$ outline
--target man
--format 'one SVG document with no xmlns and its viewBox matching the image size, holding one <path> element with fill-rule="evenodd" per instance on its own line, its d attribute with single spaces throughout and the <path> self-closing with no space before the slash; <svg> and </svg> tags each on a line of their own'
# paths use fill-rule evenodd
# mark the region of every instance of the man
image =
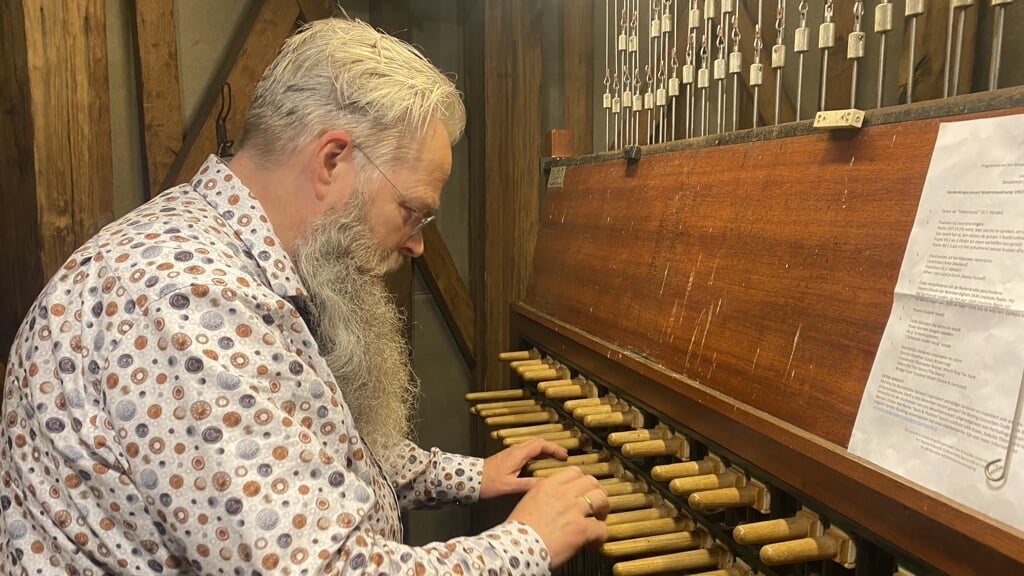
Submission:
<svg viewBox="0 0 1024 576">
<path fill-rule="evenodd" d="M 189 184 L 174 188 L 104 229 L 71 257 L 32 306 L 12 349 L 6 379 L 0 449 L 0 563 L 4 574 L 546 574 L 584 544 L 603 540 L 608 502 L 595 480 L 572 468 L 545 481 L 517 477 L 524 462 L 538 456 L 565 457 L 565 450 L 539 440 L 482 460 L 415 448 L 409 441 L 408 409 L 415 392 L 397 314 L 381 282 L 400 255 L 422 254 L 421 227 L 432 219 L 451 166 L 451 147 L 464 129 L 464 111 L 454 85 L 415 51 L 355 20 L 316 21 L 290 39 L 257 87 L 239 152 L 229 166 L 212 156 Z M 418 547 L 402 545 L 399 510 L 526 492 L 506 522 L 478 536 Z"/>
</svg>

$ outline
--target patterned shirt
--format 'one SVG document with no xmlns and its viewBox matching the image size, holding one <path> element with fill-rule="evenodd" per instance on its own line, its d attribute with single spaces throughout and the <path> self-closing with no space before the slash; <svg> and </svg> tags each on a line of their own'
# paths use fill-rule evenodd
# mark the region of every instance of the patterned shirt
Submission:
<svg viewBox="0 0 1024 576">
<path fill-rule="evenodd" d="M 408 445 L 399 453 L 375 459 L 353 426 L 351 414 L 294 301 L 305 294 L 302 284 L 260 204 L 223 162 L 211 156 L 191 183 L 169 190 L 103 230 L 72 255 L 31 307 L 12 348 L 5 384 L 0 441 L 0 573 L 7 574 L 548 574 L 548 551 L 534 530 L 510 521 L 478 535 L 415 548 L 401 544 L 399 510 L 478 499 L 483 461 Z"/>
</svg>

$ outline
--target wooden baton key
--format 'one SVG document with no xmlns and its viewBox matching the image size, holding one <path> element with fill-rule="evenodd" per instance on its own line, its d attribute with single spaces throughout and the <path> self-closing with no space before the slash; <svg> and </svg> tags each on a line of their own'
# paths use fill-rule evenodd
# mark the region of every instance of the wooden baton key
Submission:
<svg viewBox="0 0 1024 576">
<path fill-rule="evenodd" d="M 745 545 L 759 545 L 803 538 L 813 538 L 823 535 L 823 528 L 822 523 L 818 515 L 805 508 L 798 512 L 795 516 L 739 525 L 734 528 L 733 537 L 737 543 Z"/>
<path fill-rule="evenodd" d="M 768 544 L 761 548 L 759 554 L 762 561 L 771 566 L 783 565 L 826 560 L 831 560 L 848 569 L 855 568 L 856 552 L 856 545 L 852 538 L 844 531 L 834 526 L 828 528 L 821 536 Z"/>
</svg>

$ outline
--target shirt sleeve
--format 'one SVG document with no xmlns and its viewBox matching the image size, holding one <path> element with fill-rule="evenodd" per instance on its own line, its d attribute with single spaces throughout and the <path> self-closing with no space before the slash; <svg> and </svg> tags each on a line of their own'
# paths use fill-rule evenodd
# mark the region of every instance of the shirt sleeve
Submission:
<svg viewBox="0 0 1024 576">
<path fill-rule="evenodd" d="M 464 504 L 478 501 L 484 461 L 479 458 L 445 452 L 437 448 L 425 450 L 406 440 L 395 452 L 380 459 L 385 473 L 393 485 L 399 500 L 400 507 L 405 510 L 436 507 L 448 504 Z"/>
<path fill-rule="evenodd" d="M 282 300 L 261 301 L 226 288 L 191 286 L 152 303 L 123 340 L 132 354 L 112 359 L 107 398 L 112 424 L 126 447 L 126 490 L 138 492 L 123 497 L 138 503 L 180 565 L 186 561 L 198 574 L 470 574 L 549 575 L 549 553 L 536 532 L 522 523 L 507 522 L 481 534 L 420 547 L 404 546 L 380 527 L 380 516 L 389 517 L 381 503 L 385 495 L 374 488 L 374 471 L 369 454 L 353 428 L 351 415 L 331 379 L 318 377 L 315 366 L 325 366 L 310 353 L 308 331 L 292 307 Z M 434 476 L 446 477 L 449 466 L 440 452 L 425 460 L 406 458 L 411 502 L 417 489 L 437 495 L 448 490 L 447 481 L 440 490 Z"/>
</svg>

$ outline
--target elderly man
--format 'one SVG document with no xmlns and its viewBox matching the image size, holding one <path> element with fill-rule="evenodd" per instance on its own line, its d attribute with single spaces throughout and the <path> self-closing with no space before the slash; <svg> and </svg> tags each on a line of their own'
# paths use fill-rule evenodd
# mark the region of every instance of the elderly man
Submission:
<svg viewBox="0 0 1024 576">
<path fill-rule="evenodd" d="M 565 457 L 565 450 L 539 440 L 482 460 L 416 448 L 409 440 L 409 413 L 416 391 L 397 314 L 381 280 L 402 255 L 419 256 L 424 245 L 420 229 L 432 219 L 451 168 L 451 147 L 464 127 L 464 110 L 453 84 L 408 46 L 357 21 L 334 19 L 312 23 L 290 39 L 258 85 L 239 152 L 229 165 L 212 156 L 189 183 L 172 189 L 107 227 L 75 252 L 34 303 L 15 340 L 6 374 L 0 449 L 0 565 L 4 574 L 546 574 L 586 543 L 603 540 L 607 499 L 595 480 L 573 468 L 543 481 L 518 476 L 523 463 L 537 456 Z M 526 492 L 507 521 L 480 535 L 419 547 L 403 546 L 399 510 Z"/>
</svg>

